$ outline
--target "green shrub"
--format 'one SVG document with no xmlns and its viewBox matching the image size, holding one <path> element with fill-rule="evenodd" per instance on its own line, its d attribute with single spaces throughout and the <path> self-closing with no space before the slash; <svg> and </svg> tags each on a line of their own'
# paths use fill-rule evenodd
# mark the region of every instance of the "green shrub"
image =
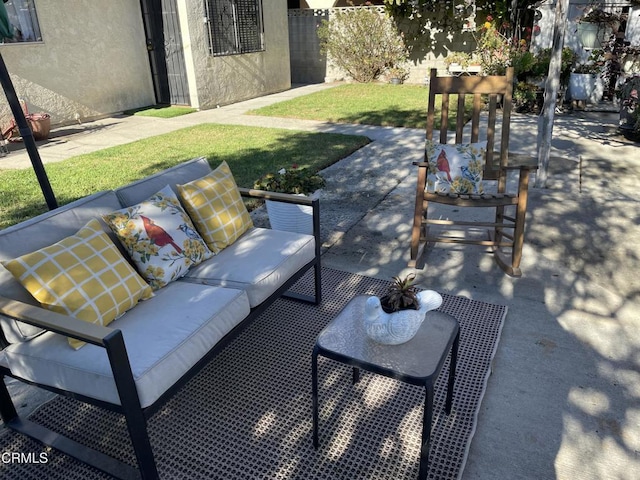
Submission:
<svg viewBox="0 0 640 480">
<path fill-rule="evenodd" d="M 523 113 L 538 113 L 539 107 L 537 100 L 538 100 L 537 94 L 538 90 L 538 86 L 536 85 L 524 82 L 517 82 L 513 95 L 513 101 L 517 111 Z"/>
<path fill-rule="evenodd" d="M 568 85 L 570 73 L 576 61 L 576 55 L 574 51 L 568 47 L 564 47 L 561 56 L 561 67 L 560 84 L 565 87 Z M 531 71 L 531 76 L 536 77 L 545 77 L 548 72 L 552 52 L 550 47 L 540 51 L 536 54 L 537 60 Z"/>
<path fill-rule="evenodd" d="M 386 71 L 394 67 L 401 66 L 407 60 L 407 51 L 402 37 L 391 18 L 368 8 L 358 8 L 356 9 L 337 12 L 330 21 L 324 20 L 318 29 L 318 33 L 322 53 L 327 54 L 330 61 L 346 73 L 356 82 L 370 82 L 376 79 Z"/>
<path fill-rule="evenodd" d="M 318 174 L 309 169 L 299 168 L 297 164 L 293 164 L 289 169 L 282 168 L 277 173 L 269 173 L 263 176 L 254 183 L 254 189 L 263 190 L 280 193 L 299 194 L 303 194 L 308 195 L 323 187 L 325 183 L 324 179 Z"/>
<path fill-rule="evenodd" d="M 514 74 L 518 80 L 526 80 L 532 73 L 536 65 L 537 61 L 533 54 L 528 51 L 515 51 L 512 55 L 512 65 L 514 68 Z"/>
</svg>

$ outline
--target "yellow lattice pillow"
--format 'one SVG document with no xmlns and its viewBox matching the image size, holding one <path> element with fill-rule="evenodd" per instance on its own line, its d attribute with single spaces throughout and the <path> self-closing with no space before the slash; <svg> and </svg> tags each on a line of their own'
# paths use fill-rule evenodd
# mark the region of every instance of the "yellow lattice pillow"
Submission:
<svg viewBox="0 0 640 480">
<path fill-rule="evenodd" d="M 44 308 L 88 322 L 105 326 L 137 304 L 139 300 L 150 298 L 153 294 L 151 289 L 129 263 L 125 259 L 114 244 L 102 229 L 98 220 L 92 220 L 75 234 L 45 248 L 2 263 Z M 69 338 L 70 345 L 76 349 L 84 345 L 84 342 Z"/>
<path fill-rule="evenodd" d="M 227 163 L 223 161 L 221 165 L 209 174 L 201 178 L 186 184 L 177 186 L 182 202 L 198 230 L 211 250 L 216 254 L 229 245 L 230 245 L 246 231 L 253 226 L 251 218 L 243 202 L 234 179 Z"/>
</svg>

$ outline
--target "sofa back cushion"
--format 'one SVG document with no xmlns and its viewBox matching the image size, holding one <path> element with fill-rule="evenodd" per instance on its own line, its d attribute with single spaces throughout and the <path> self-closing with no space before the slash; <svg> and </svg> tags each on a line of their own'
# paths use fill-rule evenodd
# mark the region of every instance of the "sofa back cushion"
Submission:
<svg viewBox="0 0 640 480">
<path fill-rule="evenodd" d="M 198 234 L 191 220 L 182 207 L 178 198 L 169 185 L 142 202 L 102 216 L 116 234 L 140 273 L 153 289 L 156 290 L 181 277 L 192 267 L 213 256 L 202 237 Z"/>
<path fill-rule="evenodd" d="M 120 204 L 114 192 L 110 191 L 105 191 L 88 196 L 53 210 L 0 231 L 0 260 L 9 260 L 53 244 L 75 233 L 90 220 L 120 208 Z M 13 276 L 10 272 L 0 265 L 0 295 L 5 297 L 35 305 L 39 305 L 29 293 Z M 26 340 L 40 333 L 41 329 L 0 316 L 0 324 L 7 340 L 12 343 Z M 115 236 L 107 226 L 102 223 L 103 228 L 115 242 Z"/>
<path fill-rule="evenodd" d="M 44 308 L 91 323 L 105 326 L 135 306 L 139 300 L 153 297 L 152 290 L 122 255 L 114 243 L 107 235 L 98 219 L 93 218 L 75 234 L 51 245 L 8 261 L 3 261 L 2 265 L 10 271 Z M 76 350 L 86 343 L 69 337 L 69 344 Z"/>
<path fill-rule="evenodd" d="M 128 207 L 143 202 L 169 184 L 177 194 L 176 185 L 186 183 L 204 176 L 211 172 L 211 168 L 205 157 L 199 157 L 162 171 L 117 189 L 116 193 L 121 203 L 121 207 Z"/>
<path fill-rule="evenodd" d="M 228 246 L 232 244 L 245 232 L 253 226 L 252 220 L 242 199 L 233 176 L 227 163 L 223 161 L 218 167 L 206 176 L 177 187 L 182 202 L 198 230 L 213 253 L 218 253 Z"/>
</svg>

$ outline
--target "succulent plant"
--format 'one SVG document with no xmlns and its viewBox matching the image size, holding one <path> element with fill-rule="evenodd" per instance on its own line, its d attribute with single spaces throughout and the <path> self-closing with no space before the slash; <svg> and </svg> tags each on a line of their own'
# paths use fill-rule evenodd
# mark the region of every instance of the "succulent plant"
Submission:
<svg viewBox="0 0 640 480">
<path fill-rule="evenodd" d="M 387 290 L 386 295 L 381 298 L 381 305 L 384 311 L 388 313 L 409 309 L 419 309 L 420 305 L 418 295 L 418 289 L 414 284 L 416 276 L 414 272 L 403 278 L 396 276 L 392 277 L 392 281 Z"/>
</svg>

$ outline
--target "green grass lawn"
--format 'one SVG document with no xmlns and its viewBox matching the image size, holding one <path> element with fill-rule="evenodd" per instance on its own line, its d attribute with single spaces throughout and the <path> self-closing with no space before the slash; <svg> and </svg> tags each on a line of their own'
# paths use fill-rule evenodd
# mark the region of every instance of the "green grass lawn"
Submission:
<svg viewBox="0 0 640 480">
<path fill-rule="evenodd" d="M 254 110 L 248 113 L 256 115 L 306 119 L 331 122 L 403 127 L 425 128 L 428 96 L 428 88 L 416 85 L 396 85 L 368 83 L 364 84 L 345 84 Z M 455 126 L 455 119 L 450 119 L 450 123 Z M 451 102 L 456 100 L 452 97 Z"/>
<path fill-rule="evenodd" d="M 138 109 L 125 111 L 124 114 L 131 115 L 152 117 L 161 118 L 171 118 L 195 112 L 198 110 L 194 108 L 185 106 L 165 105 L 155 105 L 153 106 L 145 107 Z"/>
<path fill-rule="evenodd" d="M 272 172 L 295 163 L 300 167 L 318 171 L 349 155 L 369 142 L 367 137 L 252 127 L 204 124 L 197 126 L 76 157 L 57 163 L 52 163 L 45 166 L 54 192 L 60 206 L 100 190 L 113 189 L 195 157 L 206 156 L 213 168 L 225 159 L 229 165 L 239 186 L 252 187 L 255 180 L 268 172 Z M 16 223 L 46 211 L 46 206 L 33 170 L 29 168 L 22 170 L 0 170 L 0 229 Z"/>
</svg>

